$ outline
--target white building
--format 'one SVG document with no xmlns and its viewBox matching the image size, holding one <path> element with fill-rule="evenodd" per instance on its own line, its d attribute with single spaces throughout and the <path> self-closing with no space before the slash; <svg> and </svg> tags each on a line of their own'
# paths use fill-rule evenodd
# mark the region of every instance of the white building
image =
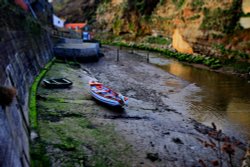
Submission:
<svg viewBox="0 0 250 167">
<path fill-rule="evenodd" d="M 64 27 L 64 22 L 66 22 L 55 15 L 53 13 L 53 24 L 55 27 L 62 28 Z"/>
</svg>

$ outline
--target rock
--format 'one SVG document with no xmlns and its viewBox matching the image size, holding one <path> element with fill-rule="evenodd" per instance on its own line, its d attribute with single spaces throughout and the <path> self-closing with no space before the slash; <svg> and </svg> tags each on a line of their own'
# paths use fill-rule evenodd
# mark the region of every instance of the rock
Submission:
<svg viewBox="0 0 250 167">
<path fill-rule="evenodd" d="M 170 135 L 170 132 L 163 132 L 163 135 Z"/>
<path fill-rule="evenodd" d="M 38 135 L 35 131 L 31 131 L 30 136 L 31 141 L 35 141 L 39 136 Z"/>
<path fill-rule="evenodd" d="M 8 87 L 0 86 L 0 105 L 5 106 L 9 106 L 12 102 L 17 93 L 16 89 L 12 87 Z"/>
<path fill-rule="evenodd" d="M 172 141 L 177 144 L 184 144 L 180 138 L 173 138 Z"/>
<path fill-rule="evenodd" d="M 158 159 L 159 161 L 159 154 L 157 153 L 147 153 L 147 157 L 145 157 L 153 162 L 157 161 Z"/>
</svg>

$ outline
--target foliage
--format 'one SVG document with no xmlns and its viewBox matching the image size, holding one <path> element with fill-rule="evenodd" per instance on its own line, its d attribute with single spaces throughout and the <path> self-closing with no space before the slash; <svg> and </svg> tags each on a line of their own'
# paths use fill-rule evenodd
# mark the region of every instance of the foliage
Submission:
<svg viewBox="0 0 250 167">
<path fill-rule="evenodd" d="M 163 5 L 165 2 L 165 0 L 160 0 L 159 3 L 159 5 Z"/>
<path fill-rule="evenodd" d="M 222 9 L 218 7 L 219 8 L 217 8 L 213 10 L 207 9 L 209 8 L 204 8 L 203 12 L 205 17 L 204 18 L 200 28 L 204 30 L 215 30 L 223 32 L 224 31 L 224 27 L 225 17 L 224 13 Z"/>
<path fill-rule="evenodd" d="M 135 10 L 137 11 L 142 15 L 150 16 L 159 2 L 161 1 L 159 0 L 135 0 L 137 1 L 133 0 L 128 0 L 128 11 Z"/>
<path fill-rule="evenodd" d="M 133 33 L 135 30 L 135 24 L 132 22 L 130 22 L 129 24 L 129 28 Z"/>
<path fill-rule="evenodd" d="M 227 21 L 227 25 L 226 23 L 224 27 L 224 32 L 228 34 L 233 32 L 238 29 L 240 28 L 238 27 L 240 27 L 238 22 L 243 12 L 242 11 L 242 0 L 233 0 L 233 2 L 230 9 L 229 9 L 225 11 L 225 15 L 229 16 L 228 17 Z"/>
<path fill-rule="evenodd" d="M 109 5 L 109 4 L 105 2 L 100 4 L 99 3 L 97 10 L 96 8 L 96 13 L 100 15 L 104 14 L 106 11 Z"/>
<path fill-rule="evenodd" d="M 179 9 L 184 5 L 185 1 L 186 0 L 172 0 L 172 1 L 175 5 L 177 9 Z"/>
<path fill-rule="evenodd" d="M 171 44 L 172 41 L 170 40 L 165 39 L 167 38 L 159 37 L 153 37 L 151 36 L 147 38 L 147 42 L 149 43 L 158 44 L 167 45 Z"/>
<path fill-rule="evenodd" d="M 220 44 L 215 44 L 213 47 L 217 49 L 222 53 L 220 54 L 226 55 L 231 58 L 240 59 L 238 58 L 243 59 L 249 59 L 250 57 L 248 54 L 240 52 L 241 51 L 235 50 L 226 49 L 224 45 Z"/>
<path fill-rule="evenodd" d="M 204 1 L 202 0 L 193 0 L 191 4 L 191 6 L 193 10 L 198 10 L 196 9 L 200 10 L 204 4 Z"/>
<path fill-rule="evenodd" d="M 54 9 L 56 13 L 60 11 L 64 8 L 64 4 L 68 3 L 70 0 L 54 0 L 53 3 L 53 9 Z"/>
<path fill-rule="evenodd" d="M 189 18 L 187 19 L 189 20 L 195 20 L 200 18 L 200 16 L 201 15 L 197 14 Z"/>
<path fill-rule="evenodd" d="M 120 31 L 123 21 L 121 19 L 117 18 L 114 20 L 113 26 L 113 30 L 114 34 L 119 35 Z"/>
<path fill-rule="evenodd" d="M 230 8 L 228 9 L 223 9 L 219 7 L 213 10 L 206 8 L 203 9 L 204 17 L 203 21 L 200 28 L 204 30 L 214 30 L 226 33 L 228 34 L 234 31 L 239 28 L 238 23 L 238 21 L 241 15 L 242 15 L 241 6 L 241 1 L 235 0 L 233 0 L 233 2 Z"/>
<path fill-rule="evenodd" d="M 231 68 L 232 66 L 233 68 L 236 72 L 243 73 L 250 73 L 250 63 L 246 62 L 241 62 L 240 61 L 230 64 Z"/>
</svg>

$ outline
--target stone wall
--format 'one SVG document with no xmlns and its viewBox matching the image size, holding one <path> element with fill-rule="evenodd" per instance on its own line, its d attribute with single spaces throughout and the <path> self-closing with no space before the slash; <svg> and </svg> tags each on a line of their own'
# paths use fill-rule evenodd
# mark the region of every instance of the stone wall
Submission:
<svg viewBox="0 0 250 167">
<path fill-rule="evenodd" d="M 6 16 L 1 8 L 0 19 L 1 23 L 0 30 L 0 86 L 13 87 L 17 89 L 17 94 L 10 106 L 0 106 L 0 167 L 25 167 L 30 166 L 29 147 L 29 143 L 30 137 L 28 101 L 29 95 L 29 89 L 35 77 L 44 66 L 47 63 L 51 60 L 53 56 L 52 43 L 48 33 L 40 28 L 39 31 L 32 31 L 28 29 L 24 29 L 20 23 L 20 21 L 26 15 L 20 15 L 15 13 L 9 13 L 6 9 Z"/>
</svg>

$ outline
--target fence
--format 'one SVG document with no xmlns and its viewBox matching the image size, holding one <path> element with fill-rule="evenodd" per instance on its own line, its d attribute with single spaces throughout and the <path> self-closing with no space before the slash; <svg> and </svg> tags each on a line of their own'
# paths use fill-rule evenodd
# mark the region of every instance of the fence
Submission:
<svg viewBox="0 0 250 167">
<path fill-rule="evenodd" d="M 145 51 L 131 48 L 127 48 L 125 49 L 129 52 L 128 53 L 139 56 L 146 59 L 147 63 L 150 63 L 150 53 L 149 51 Z M 121 45 L 118 49 L 117 47 L 116 61 L 119 62 L 120 60 L 120 54 L 123 49 L 123 48 Z"/>
<path fill-rule="evenodd" d="M 51 32 L 52 36 L 57 37 L 72 38 L 76 38 L 81 39 L 81 34 L 76 32 L 72 30 L 66 30 L 64 29 L 60 30 L 55 28 L 51 30 Z"/>
</svg>

